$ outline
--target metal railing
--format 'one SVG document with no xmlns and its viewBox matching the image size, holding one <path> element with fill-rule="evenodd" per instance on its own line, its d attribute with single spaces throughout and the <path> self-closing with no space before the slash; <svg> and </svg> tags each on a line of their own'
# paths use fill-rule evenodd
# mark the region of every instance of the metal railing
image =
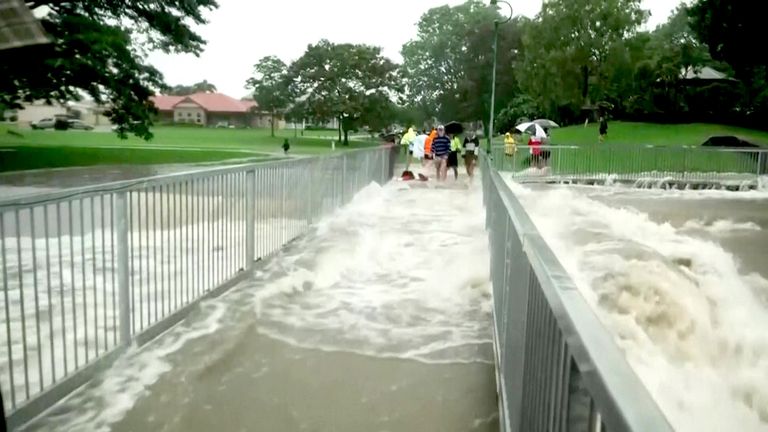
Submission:
<svg viewBox="0 0 768 432">
<path fill-rule="evenodd" d="M 307 231 L 314 221 L 346 203 L 355 193 L 372 181 L 383 183 L 392 177 L 393 157 L 389 147 L 344 152 L 337 155 L 252 164 L 63 190 L 0 201 L 0 267 L 2 274 L 0 349 L 0 382 L 11 427 L 21 425 L 87 381 L 98 368 L 110 363 L 131 343 L 142 344 L 180 321 L 201 299 L 222 291 L 242 279 L 255 260 L 268 256 Z"/>
<path fill-rule="evenodd" d="M 606 431 L 664 432 L 673 430 L 645 387 L 631 369 L 618 346 L 578 291 L 572 280 L 541 236 L 523 208 L 487 157 L 483 157 L 482 166 L 483 191 L 491 255 L 491 275 L 493 291 L 494 346 L 496 359 L 501 430 L 508 432 L 567 431 Z"/>
<path fill-rule="evenodd" d="M 527 145 L 518 146 L 515 152 L 501 144 L 492 147 L 491 156 L 494 168 L 501 171 L 511 172 L 513 177 L 523 180 L 555 180 L 559 179 L 635 181 L 664 179 L 693 182 L 731 182 L 755 181 L 762 175 L 768 174 L 768 149 L 756 148 L 722 148 L 694 146 L 634 146 L 611 144 L 602 144 L 587 146 L 542 146 L 540 156 L 532 155 Z"/>
</svg>

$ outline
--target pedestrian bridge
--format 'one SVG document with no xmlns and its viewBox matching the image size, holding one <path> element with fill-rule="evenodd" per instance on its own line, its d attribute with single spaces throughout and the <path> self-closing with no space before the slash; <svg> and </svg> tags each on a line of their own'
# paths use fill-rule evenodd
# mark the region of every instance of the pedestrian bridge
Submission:
<svg viewBox="0 0 768 432">
<path fill-rule="evenodd" d="M 664 431 L 672 429 L 591 310 L 487 157 L 482 160 L 482 179 L 451 181 L 438 185 L 392 181 L 396 155 L 387 147 L 317 157 L 201 171 L 47 193 L 0 201 L 0 255 L 2 267 L 0 384 L 10 427 L 19 430 L 206 431 L 210 430 L 405 431 Z"/>
</svg>

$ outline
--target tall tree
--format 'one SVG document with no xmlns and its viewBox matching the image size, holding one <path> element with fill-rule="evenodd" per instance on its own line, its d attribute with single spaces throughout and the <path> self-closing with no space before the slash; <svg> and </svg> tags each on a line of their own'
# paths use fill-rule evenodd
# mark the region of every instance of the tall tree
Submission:
<svg viewBox="0 0 768 432">
<path fill-rule="evenodd" d="M 145 63 L 145 50 L 152 49 L 173 53 L 191 53 L 197 55 L 202 51 L 205 41 L 192 30 L 192 25 L 205 23 L 203 12 L 217 7 L 215 0 L 169 0 L 158 2 L 139 0 L 86 0 L 72 1 L 50 0 L 33 0 L 27 2 L 31 9 L 47 8 L 48 12 L 41 20 L 43 27 L 52 40 L 52 44 L 26 47 L 4 52 L 0 61 L 0 102 L 13 107 L 33 100 L 60 101 L 78 100 L 84 91 L 98 103 L 107 105 L 109 109 L 106 113 L 113 123 L 123 126 L 119 132 L 123 137 L 126 129 L 144 138 L 150 138 L 151 117 L 155 109 L 149 98 L 157 90 L 164 88 L 163 76 L 157 69 Z"/>
<path fill-rule="evenodd" d="M 697 0 L 690 6 L 691 27 L 702 42 L 708 45 L 710 54 L 714 59 L 728 63 L 733 69 L 737 78 L 743 82 L 747 89 L 746 111 L 750 111 L 760 122 L 768 112 L 768 52 L 760 46 L 764 36 L 764 19 L 751 2 L 741 1 L 712 0 Z"/>
<path fill-rule="evenodd" d="M 216 92 L 217 90 L 216 86 L 206 80 L 190 85 L 176 85 L 170 88 L 170 89 L 167 93 L 171 95 L 186 96 L 197 93 L 209 93 Z"/>
<path fill-rule="evenodd" d="M 417 38 L 406 43 L 402 48 L 403 68 L 409 105 L 419 108 L 425 118 L 438 117 L 444 120 L 474 121 L 488 119 L 491 90 L 492 49 L 494 21 L 502 19 L 498 11 L 477 0 L 470 0 L 455 7 L 443 6 L 431 9 L 424 14 L 419 21 Z M 502 100 L 509 99 L 517 88 L 514 73 L 514 61 L 519 51 L 521 35 L 519 21 L 515 20 L 500 27 L 498 57 L 497 97 Z"/>
<path fill-rule="evenodd" d="M 314 119 L 325 121 L 335 118 L 340 121 L 339 140 L 341 141 L 342 125 L 351 125 L 350 119 L 361 117 L 366 110 L 370 110 L 371 101 L 391 101 L 391 97 L 398 91 L 397 66 L 390 60 L 382 56 L 380 48 L 366 45 L 352 44 L 334 44 L 324 39 L 316 44 L 309 45 L 305 53 L 288 68 L 292 94 L 298 95 Z M 348 138 L 345 132 L 344 144 L 348 146 Z"/>
<path fill-rule="evenodd" d="M 547 113 L 556 115 L 563 107 L 576 112 L 583 106 L 590 106 L 593 100 L 601 99 L 605 90 L 605 80 L 601 69 L 614 45 L 624 39 L 634 34 L 649 14 L 640 7 L 640 0 L 549 0 L 543 4 L 542 9 L 534 22 L 527 29 L 524 38 L 524 61 L 518 71 L 524 91 L 538 99 L 539 104 Z"/>
<path fill-rule="evenodd" d="M 275 137 L 275 124 L 277 113 L 286 109 L 290 103 L 288 67 L 282 60 L 275 56 L 267 56 L 259 60 L 254 66 L 254 77 L 247 79 L 246 88 L 252 89 L 254 99 L 258 104 L 260 109 L 269 111 L 271 117 L 271 136 Z"/>
</svg>

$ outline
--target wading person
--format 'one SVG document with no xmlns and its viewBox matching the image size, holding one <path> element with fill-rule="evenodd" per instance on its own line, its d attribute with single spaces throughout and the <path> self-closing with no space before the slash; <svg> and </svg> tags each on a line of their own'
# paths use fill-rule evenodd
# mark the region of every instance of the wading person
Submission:
<svg viewBox="0 0 768 432">
<path fill-rule="evenodd" d="M 462 149 L 462 144 L 458 136 L 458 135 L 448 135 L 451 140 L 451 145 L 447 165 L 449 169 L 453 170 L 455 179 L 458 180 L 458 175 L 459 155 Z"/>
<path fill-rule="evenodd" d="M 471 136 L 465 137 L 464 142 L 464 157 L 466 170 L 468 175 L 471 179 L 474 175 L 474 171 L 477 161 L 477 157 L 479 150 L 479 139 L 474 131 Z"/>
<path fill-rule="evenodd" d="M 425 154 L 423 162 L 423 166 L 426 167 L 433 158 L 433 153 L 431 148 L 433 140 L 437 137 L 437 130 L 433 128 L 425 141 Z"/>
<path fill-rule="evenodd" d="M 451 149 L 451 140 L 445 133 L 444 127 L 442 125 L 437 128 L 437 135 L 432 142 L 431 149 L 433 160 L 437 168 L 437 174 L 438 180 L 446 180 L 447 176 L 447 165 L 448 159 Z"/>
</svg>

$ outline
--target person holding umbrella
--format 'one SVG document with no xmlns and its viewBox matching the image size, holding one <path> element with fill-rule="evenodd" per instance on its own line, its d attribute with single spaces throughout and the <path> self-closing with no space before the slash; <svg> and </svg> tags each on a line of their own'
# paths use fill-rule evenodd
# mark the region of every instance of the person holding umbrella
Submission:
<svg viewBox="0 0 768 432">
<path fill-rule="evenodd" d="M 527 145 L 530 147 L 531 157 L 531 167 L 541 168 L 541 162 L 549 156 L 543 153 L 541 148 L 543 141 L 547 136 L 546 132 L 539 124 L 532 122 L 524 123 L 517 126 L 516 129 L 522 132 L 530 134 L 530 138 Z"/>
</svg>

